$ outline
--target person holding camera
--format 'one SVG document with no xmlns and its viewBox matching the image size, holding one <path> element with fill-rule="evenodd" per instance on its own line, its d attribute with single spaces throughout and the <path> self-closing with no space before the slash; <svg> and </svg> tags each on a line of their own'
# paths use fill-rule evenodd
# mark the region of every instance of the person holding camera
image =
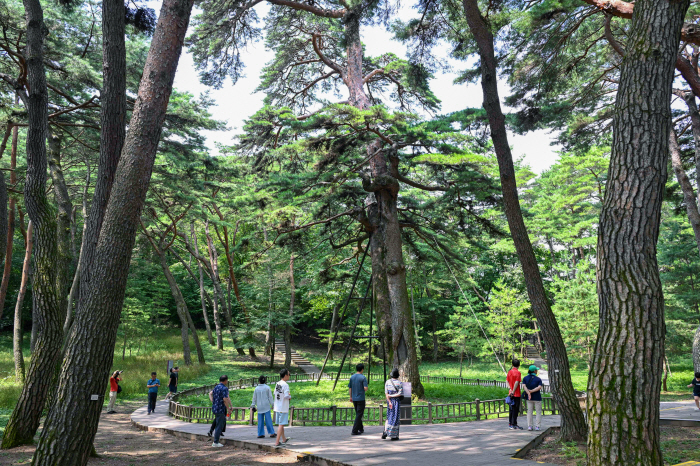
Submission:
<svg viewBox="0 0 700 466">
<path fill-rule="evenodd" d="M 275 438 L 276 434 L 274 430 L 271 415 L 271 407 L 274 401 L 270 387 L 266 384 L 267 380 L 267 376 L 261 375 L 259 378 L 259 384 L 255 388 L 252 400 L 251 407 L 253 411 L 257 410 L 258 414 L 258 438 L 265 438 L 265 426 L 267 431 L 271 438 Z"/>
<path fill-rule="evenodd" d="M 121 391 L 121 387 L 119 386 L 118 382 L 122 380 L 120 376 L 123 371 L 116 370 L 110 378 L 110 385 L 109 402 L 106 414 L 112 414 L 117 412 L 114 409 L 115 404 L 117 396 L 117 394 Z"/>
</svg>

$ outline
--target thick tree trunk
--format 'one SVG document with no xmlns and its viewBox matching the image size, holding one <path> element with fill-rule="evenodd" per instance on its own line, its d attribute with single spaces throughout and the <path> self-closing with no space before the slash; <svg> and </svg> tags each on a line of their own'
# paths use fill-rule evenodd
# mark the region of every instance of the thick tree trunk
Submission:
<svg viewBox="0 0 700 466">
<path fill-rule="evenodd" d="M 221 321 L 221 317 L 219 307 L 219 301 L 218 294 L 214 292 L 213 299 L 213 306 L 212 306 L 215 325 L 215 329 L 217 344 L 217 349 L 222 351 L 224 350 L 223 341 L 223 326 Z"/>
<path fill-rule="evenodd" d="M 157 249 L 156 254 L 158 256 L 161 267 L 171 290 L 171 294 L 176 304 L 176 311 L 181 324 L 181 336 L 183 348 L 183 358 L 186 366 L 192 365 L 191 352 L 189 342 L 188 330 L 189 326 L 187 317 L 188 311 L 187 306 L 179 286 L 171 272 L 168 265 L 165 254 L 161 251 Z"/>
<path fill-rule="evenodd" d="M 588 383 L 588 466 L 615 465 L 637 465 L 654 466 L 663 464 L 659 435 L 659 403 L 665 333 L 663 294 L 656 257 L 662 199 L 666 180 L 671 120 L 669 104 L 680 33 L 689 1 L 663 2 L 640 0 L 635 3 L 626 52 L 622 65 L 613 121 L 613 139 L 608 183 L 600 219 L 597 260 L 598 293 L 600 308 L 600 326 Z"/>
<path fill-rule="evenodd" d="M 420 397 L 425 393 L 419 377 L 413 319 L 409 303 L 405 269 L 403 259 L 401 233 L 398 218 L 397 201 L 399 184 L 395 177 L 396 173 L 390 173 L 386 153 L 381 150 L 382 143 L 379 139 L 367 147 L 368 155 L 375 154 L 370 161 L 372 180 L 363 184 L 366 191 L 373 192 L 377 203 L 377 216 L 379 225 L 373 236 L 379 235 L 376 241 L 384 242 L 377 254 L 383 256 L 383 264 L 380 269 L 374 269 L 375 261 L 373 252 L 373 275 L 379 279 L 377 302 L 377 316 L 386 324 L 391 322 L 391 338 L 390 342 L 391 363 L 401 370 L 401 378 L 412 383 L 413 393 Z M 349 103 L 360 109 L 369 109 L 372 103 L 364 90 L 363 61 L 363 51 L 360 34 L 360 11 L 350 9 L 343 19 L 345 30 L 347 65 L 343 78 L 349 90 Z M 392 169 L 399 163 L 397 159 L 392 162 Z M 390 316 L 387 320 L 387 311 Z"/>
<path fill-rule="evenodd" d="M 200 261 L 197 259 L 197 263 L 199 275 L 199 281 L 200 297 L 205 324 L 209 343 L 213 346 L 215 345 L 209 320 L 205 301 L 206 293 L 204 287 L 204 275 L 202 266 Z M 196 253 L 199 257 L 198 243 L 198 239 L 195 231 L 194 222 L 191 225 L 191 233 L 193 237 L 194 247 Z"/>
<path fill-rule="evenodd" d="M 100 153 L 96 181 L 89 216 L 85 220 L 87 224 L 84 232 L 83 247 L 79 263 L 81 287 L 89 286 L 93 271 L 91 266 L 94 259 L 106 208 L 115 179 L 116 172 L 123 148 L 126 132 L 126 59 L 124 2 L 120 0 L 104 0 L 102 4 L 102 17 L 103 87 L 100 93 L 101 110 Z"/>
<path fill-rule="evenodd" d="M 69 347 L 62 367 L 56 405 L 49 411 L 33 460 L 34 466 L 66 465 L 83 466 L 88 462 L 102 407 L 102 398 L 98 401 L 91 401 L 91 394 L 105 395 L 124 298 L 130 260 L 138 224 L 150 179 L 173 82 L 189 21 L 193 0 L 164 0 L 142 76 L 127 135 L 107 206 L 92 267 L 92 274 L 89 285 L 81 288 L 81 298 L 67 346 Z"/>
<path fill-rule="evenodd" d="M 190 329 L 197 353 L 198 359 L 198 364 L 204 364 L 206 363 L 201 344 L 196 328 L 192 319 L 191 313 L 187 309 L 186 316 L 188 324 Z"/>
<path fill-rule="evenodd" d="M 266 269 L 268 277 L 268 326 L 266 338 L 266 342 L 264 352 L 265 355 L 273 355 L 274 341 L 272 336 L 273 332 L 273 296 L 274 278 L 269 257 L 266 263 Z M 268 238 L 267 233 L 267 229 L 263 227 L 264 240 L 267 244 Z"/>
<path fill-rule="evenodd" d="M 383 351 L 382 358 L 386 363 L 391 364 L 393 352 L 391 343 L 392 339 L 391 320 L 391 311 L 384 259 L 385 255 L 385 251 L 383 239 L 383 227 L 379 220 L 379 210 L 376 202 L 368 207 L 368 216 L 370 223 L 374 229 L 369 241 L 370 245 L 372 264 L 373 281 L 376 317 L 378 329 L 378 334 L 381 338 Z"/>
<path fill-rule="evenodd" d="M 432 317 L 432 326 L 433 348 L 433 362 L 436 363 L 438 358 L 438 348 L 437 325 L 437 313 L 433 310 Z"/>
<path fill-rule="evenodd" d="M 294 315 L 295 293 L 294 270 L 294 254 L 292 253 L 290 257 L 290 303 L 289 314 L 290 318 Z M 291 367 L 291 332 L 292 326 L 289 322 L 285 327 L 284 335 L 285 349 L 285 367 Z"/>
<path fill-rule="evenodd" d="M 68 297 L 66 319 L 64 325 L 64 342 L 67 341 L 70 329 L 72 325 L 74 313 L 74 304 L 78 298 L 80 287 L 80 275 L 81 266 L 80 259 L 84 250 L 86 234 L 88 210 L 87 199 L 91 176 L 90 166 L 88 164 L 85 185 L 83 189 L 82 208 L 82 215 L 84 220 L 82 233 L 81 246 L 77 257 L 78 261 L 69 293 Z"/>
<path fill-rule="evenodd" d="M 544 289 L 541 276 L 531 243 L 524 223 L 518 197 L 514 166 L 506 132 L 505 120 L 500 104 L 497 81 L 497 65 L 494 52 L 494 41 L 490 26 L 481 14 L 477 0 L 462 0 L 465 14 L 470 30 L 476 41 L 480 53 L 482 77 L 481 81 L 484 98 L 484 107 L 488 117 L 491 135 L 498 162 L 505 211 L 511 233 L 523 270 L 532 311 L 540 326 L 547 348 L 550 383 L 555 401 L 561 413 L 561 438 L 566 441 L 583 439 L 586 435 L 586 424 L 575 393 L 571 379 L 568 357 L 562 336 Z"/>
<path fill-rule="evenodd" d="M 22 314 L 23 304 L 29 280 L 33 241 L 33 223 L 29 221 L 27 239 L 23 264 L 21 282 L 16 302 L 14 316 L 13 349 L 16 379 L 19 382 L 25 383 L 25 367 L 22 349 L 23 332 L 22 325 Z"/>
<path fill-rule="evenodd" d="M 27 212 L 34 226 L 34 268 L 32 282 L 33 307 L 35 311 L 32 324 L 37 331 L 34 349 L 27 373 L 28 382 L 24 384 L 22 391 L 5 430 L 2 442 L 2 449 L 31 443 L 39 425 L 41 415 L 59 356 L 63 338 L 64 309 L 60 309 L 55 287 L 56 283 L 56 222 L 53 210 L 46 196 L 47 163 L 46 140 L 48 133 L 48 95 L 44 70 L 44 58 L 43 51 L 45 27 L 42 8 L 39 0 L 24 0 L 27 31 L 26 55 L 29 88 L 27 110 L 28 123 L 27 136 L 27 170 L 24 195 Z"/>
</svg>

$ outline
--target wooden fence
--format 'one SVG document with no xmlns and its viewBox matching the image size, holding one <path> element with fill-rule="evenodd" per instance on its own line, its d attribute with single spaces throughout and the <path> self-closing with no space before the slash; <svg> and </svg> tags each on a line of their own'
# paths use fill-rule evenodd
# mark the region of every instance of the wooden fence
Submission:
<svg viewBox="0 0 700 466">
<path fill-rule="evenodd" d="M 408 411 L 408 404 L 401 407 L 401 420 L 422 424 L 482 420 L 507 415 L 510 410 L 503 399 L 476 401 L 470 402 L 436 404 L 430 403 L 411 406 L 410 417 Z M 290 406 L 290 425 L 345 425 L 354 423 L 355 413 L 354 408 L 337 406 L 297 408 Z M 185 390 L 172 396 L 169 405 L 169 415 L 186 422 L 213 422 L 214 416 L 210 407 L 198 407 L 177 402 L 182 397 L 208 394 L 216 385 L 208 385 Z M 432 383 L 448 383 L 456 385 L 474 385 L 507 388 L 506 382 L 494 380 L 470 379 L 454 377 L 420 376 L 421 382 Z M 386 417 L 386 405 L 380 404 L 376 406 L 366 406 L 363 422 L 367 424 L 383 424 Z M 234 407 L 229 422 L 243 423 L 253 425 L 256 421 L 252 407 Z M 229 389 L 233 390 L 256 387 L 259 378 L 244 378 L 228 382 Z M 289 382 L 316 382 L 318 374 L 291 374 Z M 556 414 L 557 410 L 553 398 L 542 398 L 542 414 Z M 383 374 L 371 374 L 371 380 L 383 380 Z M 342 373 L 341 380 L 348 380 L 353 373 Z M 521 403 L 521 415 L 526 412 L 526 403 Z M 549 386 L 545 385 L 542 391 L 549 394 Z M 324 374 L 323 379 L 332 379 L 334 376 Z"/>
</svg>

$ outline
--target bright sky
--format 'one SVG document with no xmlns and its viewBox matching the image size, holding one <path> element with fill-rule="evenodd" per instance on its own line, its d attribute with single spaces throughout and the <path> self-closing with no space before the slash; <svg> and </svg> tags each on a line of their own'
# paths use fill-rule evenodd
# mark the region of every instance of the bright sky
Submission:
<svg viewBox="0 0 700 466">
<path fill-rule="evenodd" d="M 229 81 L 221 90 L 209 89 L 200 83 L 191 54 L 185 53 L 181 58 L 175 80 L 175 87 L 182 91 L 188 91 L 196 95 L 208 91 L 217 104 L 211 110 L 215 118 L 226 122 L 231 131 L 206 133 L 208 146 L 214 152 L 216 142 L 228 145 L 232 143 L 233 136 L 239 131 L 244 121 L 262 106 L 263 95 L 254 91 L 258 85 L 260 72 L 264 65 L 273 58 L 273 53 L 265 48 L 262 41 L 248 48 L 242 58 L 246 66 L 245 77 L 233 85 Z M 430 87 L 442 103 L 441 113 L 449 113 L 471 107 L 481 107 L 483 98 L 480 84 L 457 85 L 453 83 L 457 73 L 437 73 Z M 535 172 L 540 173 L 553 164 L 557 157 L 558 146 L 552 146 L 553 135 L 541 130 L 522 136 L 510 134 L 510 142 L 515 158 L 523 157 Z M 392 39 L 391 34 L 382 27 L 365 28 L 363 30 L 363 41 L 368 55 L 375 56 L 390 52 L 402 57 L 406 57 L 406 48 L 400 43 Z M 407 6 L 402 6 L 399 16 L 403 19 L 407 19 L 416 12 Z M 454 70 L 464 69 L 466 64 L 453 60 L 448 60 Z M 506 83 L 501 81 L 500 86 L 501 97 L 507 94 Z M 153 1 L 148 5 L 159 11 L 160 2 Z M 264 17 L 265 5 L 258 5 L 260 17 Z M 443 47 L 437 51 L 447 58 L 447 48 Z"/>
</svg>

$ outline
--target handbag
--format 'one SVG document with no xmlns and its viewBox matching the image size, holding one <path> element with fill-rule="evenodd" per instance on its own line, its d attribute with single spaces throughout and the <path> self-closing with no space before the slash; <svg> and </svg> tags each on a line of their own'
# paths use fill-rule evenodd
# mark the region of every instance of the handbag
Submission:
<svg viewBox="0 0 700 466">
<path fill-rule="evenodd" d="M 118 392 L 118 394 L 122 392 L 122 388 L 121 385 L 118 385 L 117 394 Z"/>
<path fill-rule="evenodd" d="M 508 405 L 512 406 L 514 403 L 514 401 L 510 395 L 508 395 L 505 399 L 505 403 Z"/>
<path fill-rule="evenodd" d="M 395 390 L 398 392 L 398 389 L 394 383 L 393 380 L 390 380 L 391 383 Z M 401 396 L 397 397 L 399 401 L 400 402 L 404 400 L 404 395 L 399 395 Z"/>
</svg>

